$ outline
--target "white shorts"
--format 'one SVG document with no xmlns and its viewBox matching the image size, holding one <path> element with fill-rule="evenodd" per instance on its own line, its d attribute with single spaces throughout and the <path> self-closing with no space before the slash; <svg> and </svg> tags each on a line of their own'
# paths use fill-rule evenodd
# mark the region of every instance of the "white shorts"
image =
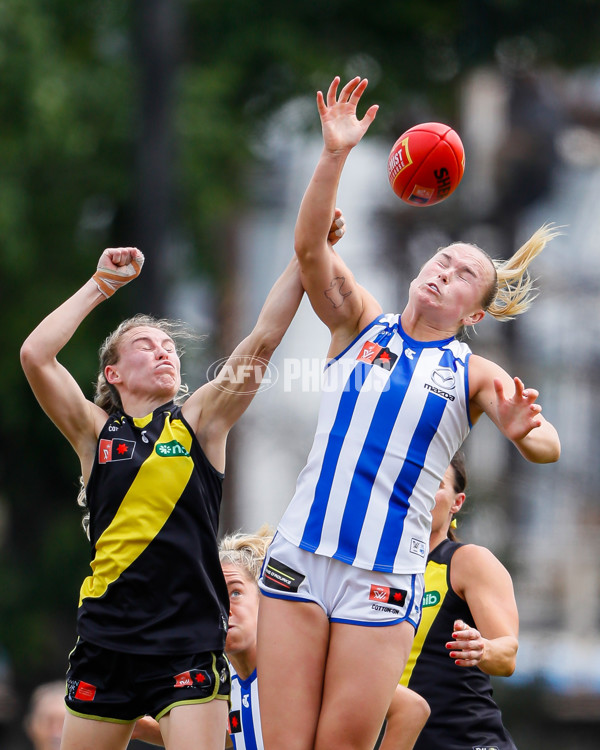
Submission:
<svg viewBox="0 0 600 750">
<path fill-rule="evenodd" d="M 424 589 L 424 574 L 396 574 L 362 569 L 337 560 L 301 549 L 289 542 L 278 532 L 268 549 L 259 580 L 259 586 L 262 593 L 270 597 L 316 603 L 322 607 L 330 621 L 351 624 L 370 626 L 388 626 L 407 620 L 417 629 L 421 616 L 421 605 Z"/>
</svg>

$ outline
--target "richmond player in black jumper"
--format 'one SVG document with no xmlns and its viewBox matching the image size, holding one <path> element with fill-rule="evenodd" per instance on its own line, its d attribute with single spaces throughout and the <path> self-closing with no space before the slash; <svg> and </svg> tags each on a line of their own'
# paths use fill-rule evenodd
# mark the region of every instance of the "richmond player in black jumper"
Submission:
<svg viewBox="0 0 600 750">
<path fill-rule="evenodd" d="M 101 365 L 94 402 L 88 400 L 70 373 L 56 359 L 88 314 L 121 287 L 139 275 L 144 259 L 139 249 L 129 247 L 104 250 L 94 276 L 39 324 L 21 347 L 21 363 L 40 406 L 69 441 L 79 458 L 90 516 L 88 530 L 92 547 L 91 574 L 82 584 L 78 615 L 78 639 L 67 671 L 67 711 L 61 750 L 118 750 L 127 747 L 136 719 L 148 713 L 159 719 L 162 735 L 169 750 L 193 747 L 201 736 L 203 749 L 223 750 L 230 688 L 228 667 L 223 654 L 228 616 L 228 594 L 218 557 L 217 530 L 227 433 L 252 400 L 271 355 L 292 320 L 303 293 L 295 259 L 289 265 L 270 292 L 253 331 L 235 350 L 218 376 L 182 400 L 177 324 L 140 315 L 123 322 L 105 342 L 100 352 Z M 238 366 L 244 366 L 244 377 L 230 377 Z M 337 237 L 344 233 L 340 219 Z"/>
<path fill-rule="evenodd" d="M 458 452 L 453 458 L 436 495 L 425 580 L 423 614 L 401 682 L 422 696 L 429 704 L 431 713 L 414 746 L 415 750 L 430 750 L 437 747 L 447 750 L 515 750 L 514 741 L 504 726 L 500 709 L 494 701 L 490 675 L 509 676 L 515 670 L 519 620 L 511 577 L 506 569 L 488 549 L 474 544 L 462 544 L 456 541 L 453 528 L 454 515 L 459 512 L 465 500 L 466 476 L 463 453 Z M 388 711 L 386 732 L 380 750 L 409 750 L 414 745 L 405 741 L 404 724 L 407 710 L 396 699 Z"/>
</svg>

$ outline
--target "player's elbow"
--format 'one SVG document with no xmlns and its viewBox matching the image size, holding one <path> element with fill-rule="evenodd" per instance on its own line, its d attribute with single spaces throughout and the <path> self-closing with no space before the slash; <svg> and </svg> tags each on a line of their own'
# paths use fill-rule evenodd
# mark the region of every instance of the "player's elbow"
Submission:
<svg viewBox="0 0 600 750">
<path fill-rule="evenodd" d="M 557 437 L 557 439 L 551 442 L 546 448 L 538 457 L 536 461 L 538 463 L 554 463 L 558 461 L 560 457 L 561 453 L 561 447 L 560 442 Z"/>
<path fill-rule="evenodd" d="M 42 364 L 42 360 L 39 346 L 37 346 L 29 336 L 22 345 L 20 351 L 20 362 L 23 369 L 26 374 L 31 373 L 40 368 Z"/>
<path fill-rule="evenodd" d="M 318 259 L 322 257 L 327 248 L 326 245 L 326 238 L 318 241 L 312 236 L 306 234 L 297 232 L 294 241 L 294 250 L 302 271 L 312 267 Z"/>
</svg>

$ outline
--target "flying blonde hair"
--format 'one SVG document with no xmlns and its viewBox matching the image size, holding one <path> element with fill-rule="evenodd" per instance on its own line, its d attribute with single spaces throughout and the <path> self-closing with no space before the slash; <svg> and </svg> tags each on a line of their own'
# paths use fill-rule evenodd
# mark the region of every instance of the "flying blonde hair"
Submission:
<svg viewBox="0 0 600 750">
<path fill-rule="evenodd" d="M 266 524 L 252 534 L 246 534 L 238 532 L 230 535 L 224 536 L 219 543 L 219 557 L 221 563 L 229 563 L 243 570 L 251 580 L 258 582 L 263 562 L 268 548 L 272 540 L 274 532 L 270 525 Z"/>
<path fill-rule="evenodd" d="M 540 254 L 548 242 L 562 233 L 552 224 L 544 224 L 507 260 L 499 260 L 493 259 L 484 251 L 479 248 L 491 261 L 496 272 L 495 281 L 483 301 L 483 307 L 494 319 L 501 321 L 510 320 L 527 310 L 537 295 L 534 286 L 534 281 L 531 277 L 528 268 L 533 259 Z"/>
</svg>

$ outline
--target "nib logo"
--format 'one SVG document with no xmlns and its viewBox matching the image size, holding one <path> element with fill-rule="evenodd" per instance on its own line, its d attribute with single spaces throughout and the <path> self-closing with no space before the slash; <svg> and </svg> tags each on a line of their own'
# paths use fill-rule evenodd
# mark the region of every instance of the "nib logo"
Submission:
<svg viewBox="0 0 600 750">
<path fill-rule="evenodd" d="M 183 445 L 176 440 L 164 443 L 157 443 L 155 450 L 156 450 L 157 455 L 164 457 L 189 456 L 189 453 Z"/>
</svg>

